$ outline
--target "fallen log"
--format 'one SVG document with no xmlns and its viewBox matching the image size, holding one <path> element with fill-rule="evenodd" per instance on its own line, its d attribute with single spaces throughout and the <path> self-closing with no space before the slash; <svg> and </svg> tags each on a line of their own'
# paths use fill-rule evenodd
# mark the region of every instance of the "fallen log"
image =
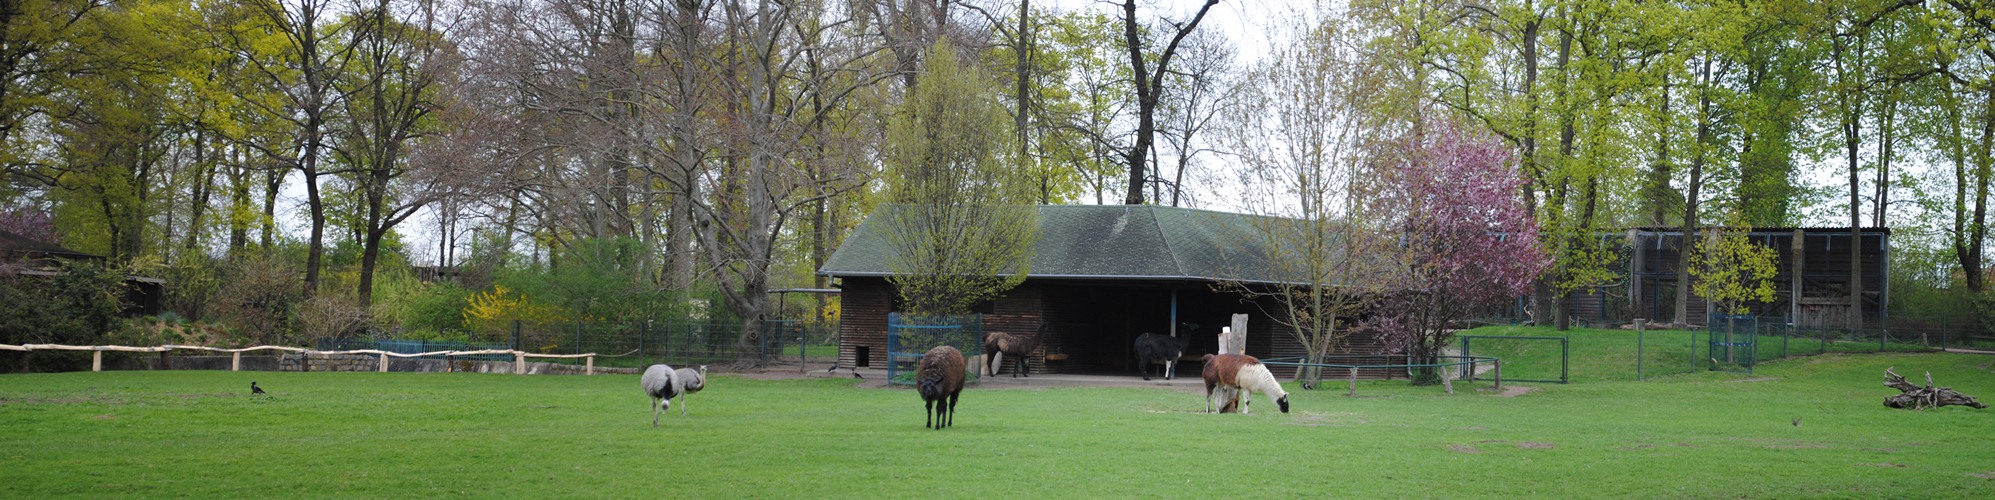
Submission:
<svg viewBox="0 0 1995 500">
<path fill-rule="evenodd" d="M 1946 387 L 1934 387 L 1930 373 L 1926 373 L 1927 383 L 1925 387 L 1916 386 L 1906 381 L 1904 377 L 1895 373 L 1892 367 L 1886 369 L 1884 385 L 1898 390 L 1902 393 L 1885 398 L 1884 405 L 1891 408 L 1908 409 L 1920 409 L 1953 405 L 1964 405 L 1983 410 L 1987 405 L 1979 402 L 1973 397 L 1965 395 Z"/>
</svg>

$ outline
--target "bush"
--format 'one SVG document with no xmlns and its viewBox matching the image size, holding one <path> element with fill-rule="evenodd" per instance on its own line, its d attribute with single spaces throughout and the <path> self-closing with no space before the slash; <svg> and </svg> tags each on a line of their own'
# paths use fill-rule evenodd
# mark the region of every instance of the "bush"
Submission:
<svg viewBox="0 0 1995 500">
<path fill-rule="evenodd" d="M 123 325 L 105 340 L 107 344 L 138 346 L 154 346 L 170 344 L 181 345 L 192 345 L 225 348 L 248 347 L 248 341 L 219 324 L 186 321 L 170 312 L 156 317 L 126 320 Z"/>
<path fill-rule="evenodd" d="M 375 322 L 382 327 L 407 331 L 447 332 L 467 330 L 464 313 L 471 291 L 453 282 L 424 283 L 405 273 L 390 273 L 377 280 L 373 312 Z"/>
<path fill-rule="evenodd" d="M 92 345 L 100 342 L 119 325 L 120 298 L 125 290 L 121 274 L 94 263 L 66 263 L 51 275 L 0 273 L 0 320 L 0 344 L 51 344 Z M 79 361 L 87 363 L 88 355 L 74 356 L 51 353 L 37 353 L 34 369 L 72 369 Z M 19 370 L 22 357 L 2 357 L 0 369 Z"/>
<path fill-rule="evenodd" d="M 337 293 L 321 293 L 301 303 L 297 308 L 296 320 L 300 339 L 307 345 L 314 345 L 321 340 L 354 338 L 366 336 L 369 321 L 368 312 L 355 298 Z"/>
<path fill-rule="evenodd" d="M 235 262 L 219 272 L 223 277 L 214 297 L 208 305 L 214 317 L 229 327 L 243 333 L 250 342 L 271 345 L 294 345 L 298 339 L 292 335 L 290 317 L 293 309 L 304 297 L 301 273 L 280 257 L 262 256 Z"/>
</svg>

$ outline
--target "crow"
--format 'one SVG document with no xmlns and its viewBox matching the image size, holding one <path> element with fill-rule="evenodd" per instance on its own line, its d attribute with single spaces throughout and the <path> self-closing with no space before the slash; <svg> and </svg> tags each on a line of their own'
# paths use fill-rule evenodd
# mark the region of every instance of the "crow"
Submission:
<svg viewBox="0 0 1995 500">
<path fill-rule="evenodd" d="M 252 381 L 251 386 L 253 396 L 256 395 L 267 394 L 263 389 L 259 387 L 255 381 Z"/>
</svg>

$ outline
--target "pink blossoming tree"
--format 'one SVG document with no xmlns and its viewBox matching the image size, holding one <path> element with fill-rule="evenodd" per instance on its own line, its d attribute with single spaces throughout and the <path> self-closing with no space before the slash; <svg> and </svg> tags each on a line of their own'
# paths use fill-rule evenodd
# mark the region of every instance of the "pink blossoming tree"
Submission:
<svg viewBox="0 0 1995 500">
<path fill-rule="evenodd" d="M 52 244 L 59 244 L 54 226 L 52 221 L 46 212 L 32 208 L 22 207 L 0 207 L 0 231 L 7 231 L 31 239 Z"/>
<path fill-rule="evenodd" d="M 1386 294 L 1377 301 L 1368 327 L 1395 353 L 1410 355 L 1417 364 L 1434 364 L 1462 320 L 1487 312 L 1528 293 L 1531 283 L 1550 263 L 1539 243 L 1537 225 L 1519 197 L 1523 182 L 1506 147 L 1492 138 L 1444 124 L 1409 144 L 1400 166 L 1385 177 L 1375 214 L 1383 214 L 1374 229 L 1398 240 L 1397 249 L 1382 256 L 1388 264 Z M 1438 383 L 1438 377 L 1432 368 L 1417 370 L 1416 383 Z"/>
</svg>

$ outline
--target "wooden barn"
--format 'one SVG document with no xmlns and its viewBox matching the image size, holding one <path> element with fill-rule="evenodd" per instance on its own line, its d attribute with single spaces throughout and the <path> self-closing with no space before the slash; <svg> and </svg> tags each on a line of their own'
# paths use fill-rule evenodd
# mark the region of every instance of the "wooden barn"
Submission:
<svg viewBox="0 0 1995 500">
<path fill-rule="evenodd" d="M 53 277 L 61 273 L 61 263 L 70 261 L 103 263 L 103 257 L 71 250 L 61 246 L 5 231 L 0 231 L 0 273 L 43 278 Z M 134 317 L 163 313 L 164 281 L 157 278 L 127 275 L 125 279 L 126 290 L 121 298 L 121 314 Z"/>
<path fill-rule="evenodd" d="M 1844 328 L 1851 308 L 1859 308 L 1867 326 L 1884 322 L 1889 301 L 1889 228 L 1861 228 L 1853 238 L 1851 228 L 1753 228 L 1747 235 L 1753 242 L 1775 249 L 1778 275 L 1773 278 L 1776 293 L 1774 301 L 1752 307 L 1763 323 L 1792 323 L 1804 327 Z M 1674 321 L 1679 269 L 1685 242 L 1681 228 L 1635 228 L 1613 237 L 1622 240 L 1626 279 L 1614 285 L 1575 294 L 1569 303 L 1574 317 L 1583 323 L 1606 324 L 1626 323 L 1633 318 L 1647 318 L 1659 322 Z M 1860 255 L 1862 288 L 1859 303 L 1851 304 L 1851 248 L 1856 247 Z M 1704 324 L 1711 312 L 1704 298 L 1693 295 L 1688 298 L 1690 324 Z"/>
<path fill-rule="evenodd" d="M 1045 321 L 1051 329 L 1030 361 L 1034 372 L 1135 374 L 1133 339 L 1146 332 L 1171 334 L 1178 321 L 1199 324 L 1187 350 L 1187 361 L 1217 350 L 1217 334 L 1237 313 L 1250 316 L 1246 353 L 1265 358 L 1302 356 L 1302 345 L 1268 316 L 1273 308 L 1244 302 L 1240 294 L 1217 290 L 1217 284 L 1266 282 L 1264 277 L 1240 270 L 1266 268 L 1255 263 L 1254 238 L 1244 238 L 1256 216 L 1145 205 L 1039 206 L 1039 236 L 1028 279 L 980 309 L 985 331 L 1028 334 Z M 888 313 L 895 312 L 897 294 L 887 279 L 889 247 L 871 225 L 882 219 L 874 216 L 855 229 L 819 272 L 835 279 L 842 290 L 840 366 L 882 366 L 887 348 Z M 1179 366 L 1178 375 L 1197 377 L 1199 365 L 1193 361 Z"/>
</svg>

